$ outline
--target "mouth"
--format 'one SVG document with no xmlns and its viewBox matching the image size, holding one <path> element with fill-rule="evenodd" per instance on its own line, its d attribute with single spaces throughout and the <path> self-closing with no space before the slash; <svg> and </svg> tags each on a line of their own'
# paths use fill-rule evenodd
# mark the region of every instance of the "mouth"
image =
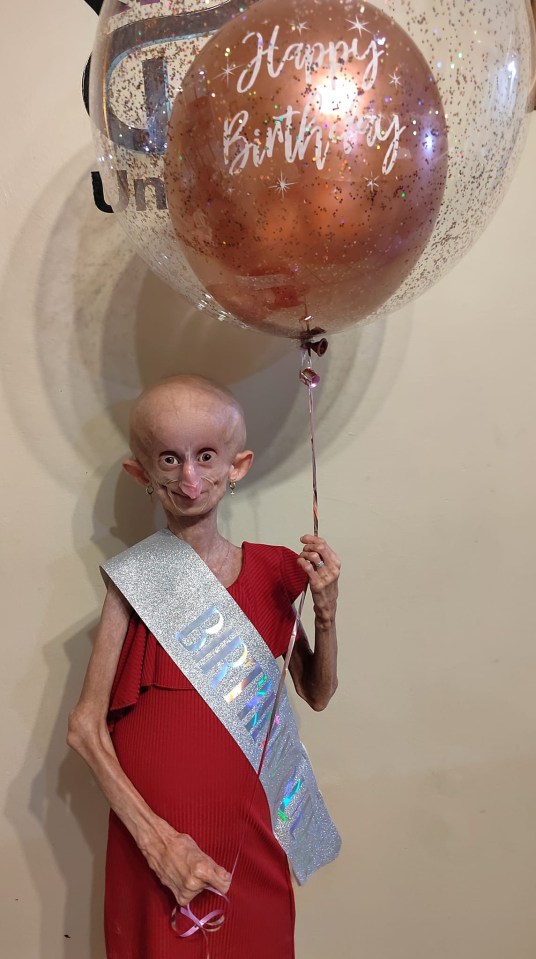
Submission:
<svg viewBox="0 0 536 959">
<path fill-rule="evenodd" d="M 200 488 L 199 492 L 192 496 L 180 490 L 173 490 L 166 486 L 166 491 L 173 501 L 177 500 L 181 503 L 195 503 L 203 496 L 204 490 Z"/>
</svg>

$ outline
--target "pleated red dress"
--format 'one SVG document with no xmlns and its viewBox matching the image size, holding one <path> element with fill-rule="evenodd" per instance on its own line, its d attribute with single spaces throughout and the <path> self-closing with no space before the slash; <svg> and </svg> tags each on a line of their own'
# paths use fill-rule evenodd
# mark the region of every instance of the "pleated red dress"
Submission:
<svg viewBox="0 0 536 959">
<path fill-rule="evenodd" d="M 231 871 L 240 847 L 240 855 L 229 892 L 224 921 L 218 931 L 209 934 L 210 959 L 294 959 L 294 900 L 287 858 L 272 832 L 266 796 L 244 754 L 198 693 L 137 616 L 132 614 L 111 694 L 109 720 L 114 746 L 121 766 L 151 808 L 178 831 L 190 835 L 215 862 Z M 184 940 L 177 937 L 170 923 L 175 898 L 158 880 L 121 821 L 111 811 L 106 865 L 105 930 L 107 959 L 206 959 L 206 944 L 200 932 Z M 296 562 L 296 554 L 286 548 L 244 543 L 242 570 L 228 591 L 251 621 L 275 657 L 285 655 L 294 621 L 291 605 L 305 586 L 306 576 Z M 204 892 L 193 901 L 192 910 L 200 917 L 223 903 L 220 898 Z M 181 917 L 181 931 L 189 926 Z"/>
</svg>

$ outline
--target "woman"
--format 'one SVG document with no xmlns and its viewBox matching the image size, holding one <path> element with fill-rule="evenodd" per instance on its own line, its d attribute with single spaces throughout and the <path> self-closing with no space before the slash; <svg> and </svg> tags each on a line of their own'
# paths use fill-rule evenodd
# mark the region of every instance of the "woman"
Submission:
<svg viewBox="0 0 536 959">
<path fill-rule="evenodd" d="M 211 940 L 211 958 L 293 959 L 294 900 L 286 855 L 273 834 L 267 800 L 246 757 L 183 672 L 166 653 L 120 590 L 109 580 L 97 637 L 80 699 L 70 716 L 68 742 L 88 762 L 111 807 L 106 874 L 105 930 L 108 959 L 173 959 L 206 955 L 202 934 L 178 939 L 189 923 L 173 930 L 170 918 L 174 905 L 185 906 L 202 893 L 193 910 L 199 916 L 213 908 L 215 896 L 205 891 L 209 886 L 230 898 L 223 923 Z M 231 544 L 218 532 L 217 509 L 229 485 L 231 492 L 250 469 L 254 454 L 246 448 L 245 423 L 240 405 L 228 391 L 199 377 L 182 376 L 169 379 L 141 394 L 132 411 L 130 437 L 133 456 L 123 464 L 127 472 L 162 504 L 171 535 L 189 544 L 254 625 L 275 658 L 286 652 L 293 622 L 292 603 L 308 583 L 316 615 L 314 652 L 303 634 L 298 636 L 289 668 L 297 692 L 316 710 L 323 710 L 335 691 L 337 646 L 335 624 L 339 559 L 323 539 L 303 535 L 300 556 L 282 547 Z M 239 847 L 240 853 L 233 877 L 231 873 Z"/>
</svg>

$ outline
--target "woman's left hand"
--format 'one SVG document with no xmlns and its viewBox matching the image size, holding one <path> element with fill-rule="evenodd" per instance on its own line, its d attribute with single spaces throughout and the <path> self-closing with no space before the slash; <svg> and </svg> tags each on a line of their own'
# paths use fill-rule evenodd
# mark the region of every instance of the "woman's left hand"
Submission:
<svg viewBox="0 0 536 959">
<path fill-rule="evenodd" d="M 316 619 L 328 626 L 334 621 L 338 592 L 338 582 L 341 565 L 339 558 L 323 538 L 309 534 L 300 537 L 303 548 L 297 562 L 308 575 Z"/>
</svg>

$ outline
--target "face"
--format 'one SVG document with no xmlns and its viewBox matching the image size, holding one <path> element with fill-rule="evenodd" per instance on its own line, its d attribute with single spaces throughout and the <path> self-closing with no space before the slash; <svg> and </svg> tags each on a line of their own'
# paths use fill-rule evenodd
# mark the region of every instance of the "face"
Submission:
<svg viewBox="0 0 536 959">
<path fill-rule="evenodd" d="M 203 515 L 216 508 L 224 494 L 229 480 L 241 478 L 240 463 L 242 454 L 237 451 L 237 432 L 240 422 L 238 412 L 218 397 L 203 391 L 175 390 L 161 397 L 144 411 L 139 429 L 141 448 L 138 458 L 166 513 L 176 516 L 194 516 Z"/>
</svg>

